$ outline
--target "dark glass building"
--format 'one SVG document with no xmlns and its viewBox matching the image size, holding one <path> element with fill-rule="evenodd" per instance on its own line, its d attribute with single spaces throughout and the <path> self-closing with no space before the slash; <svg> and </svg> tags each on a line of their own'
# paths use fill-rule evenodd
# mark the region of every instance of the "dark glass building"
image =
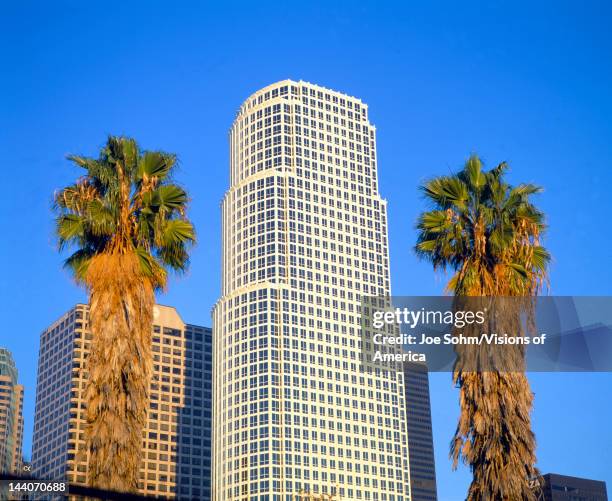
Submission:
<svg viewBox="0 0 612 501">
<path fill-rule="evenodd" d="M 556 474 L 547 474 L 543 476 L 543 486 L 542 501 L 608 501 L 606 486 L 605 482 Z"/>
<path fill-rule="evenodd" d="M 437 491 L 434 456 L 432 426 L 429 387 L 427 366 L 419 363 L 404 363 L 404 369 L 406 413 L 408 436 L 408 447 L 411 495 L 411 501 L 437 501 Z"/>
</svg>

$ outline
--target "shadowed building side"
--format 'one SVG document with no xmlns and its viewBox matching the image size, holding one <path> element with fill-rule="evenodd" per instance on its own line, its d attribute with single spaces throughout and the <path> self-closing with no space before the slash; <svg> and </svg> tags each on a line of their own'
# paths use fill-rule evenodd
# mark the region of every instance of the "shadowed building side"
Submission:
<svg viewBox="0 0 612 501">
<path fill-rule="evenodd" d="M 411 501 L 437 501 L 437 491 L 435 467 L 432 426 L 430 397 L 427 366 L 422 363 L 404 363 L 404 370 L 406 413 L 408 436 L 408 449 L 410 473 Z"/>
</svg>

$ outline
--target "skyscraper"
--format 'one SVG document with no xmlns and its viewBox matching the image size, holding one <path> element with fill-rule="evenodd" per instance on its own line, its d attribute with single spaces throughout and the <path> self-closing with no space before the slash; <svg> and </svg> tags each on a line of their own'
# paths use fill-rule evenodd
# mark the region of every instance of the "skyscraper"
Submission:
<svg viewBox="0 0 612 501">
<path fill-rule="evenodd" d="M 150 402 L 146 428 L 143 437 L 143 461 L 141 468 L 139 489 L 143 494 L 206 500 L 210 499 L 211 414 L 212 342 L 210 328 L 185 324 L 174 308 L 159 305 L 154 308 L 153 343 L 153 376 L 150 386 Z M 41 336 L 38 371 L 32 459 L 34 476 L 44 479 L 60 479 L 83 484 L 87 482 L 87 457 L 84 451 L 85 403 L 83 398 L 87 375 L 85 363 L 92 337 L 88 327 L 88 306 L 79 304 L 46 329 Z"/>
<path fill-rule="evenodd" d="M 18 384 L 18 371 L 10 351 L 4 348 L 0 348 L 0 473 L 20 473 L 22 464 L 23 416 L 22 410 L 23 406 L 23 386 Z"/>
<path fill-rule="evenodd" d="M 607 491 L 605 482 L 556 474 L 547 474 L 543 476 L 543 485 L 542 487 L 543 501 L 608 501 Z"/>
<path fill-rule="evenodd" d="M 426 364 L 405 362 L 404 367 L 406 414 L 407 423 L 411 492 L 411 501 L 437 501 L 437 494 L 433 439 L 428 373 Z"/>
<path fill-rule="evenodd" d="M 368 119 L 368 107 L 361 100 L 310 83 L 284 80 L 256 92 L 243 103 L 230 130 L 230 186 L 222 202 L 222 294 L 214 309 L 214 337 L 213 499 L 288 501 L 300 493 L 337 495 L 335 499 L 403 501 L 409 500 L 409 475 L 402 371 L 365 368 L 360 363 L 360 317 L 362 296 L 388 296 L 390 291 L 386 203 L 378 194 L 375 128 Z"/>
</svg>

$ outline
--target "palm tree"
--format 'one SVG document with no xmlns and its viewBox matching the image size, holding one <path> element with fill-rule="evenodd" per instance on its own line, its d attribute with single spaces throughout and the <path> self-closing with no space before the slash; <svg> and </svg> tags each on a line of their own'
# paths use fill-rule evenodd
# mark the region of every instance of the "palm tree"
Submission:
<svg viewBox="0 0 612 501">
<path fill-rule="evenodd" d="M 448 291 L 454 293 L 456 305 L 465 296 L 485 298 L 514 297 L 517 301 L 492 304 L 496 315 L 488 314 L 490 327 L 504 323 L 514 328 L 519 336 L 521 313 L 526 313 L 532 321 L 534 298 L 546 284 L 549 254 L 540 244 L 540 238 L 545 229 L 543 213 L 530 202 L 530 197 L 542 190 L 530 183 L 512 187 L 503 180 L 508 164 L 502 163 L 488 172 L 483 171 L 480 159 L 474 155 L 469 158 L 459 173 L 433 179 L 422 186 L 423 194 L 434 207 L 420 216 L 417 226 L 419 232 L 416 251 L 420 257 L 430 261 L 436 269 L 454 272 L 447 286 Z M 517 358 L 522 363 L 506 362 L 506 369 L 495 367 L 480 371 L 474 363 L 481 354 L 474 352 L 474 348 L 458 348 L 452 379 L 460 391 L 460 418 L 451 447 L 454 468 L 460 459 L 471 467 L 473 478 L 467 497 L 469 501 L 500 501 L 535 500 L 536 496 L 529 484 L 539 475 L 535 465 L 535 437 L 531 430 L 530 414 L 533 398 L 524 370 L 524 352 L 522 347 L 503 351 L 502 358 Z"/>
<path fill-rule="evenodd" d="M 177 160 L 174 155 L 156 151 L 141 151 L 134 139 L 110 136 L 97 159 L 75 156 L 67 158 L 86 172 L 76 182 L 55 194 L 56 229 L 60 250 L 71 248 L 72 254 L 65 260 L 65 266 L 71 270 L 77 282 L 85 286 L 89 296 L 89 324 L 93 339 L 87 362 L 88 379 L 85 394 L 86 404 L 86 451 L 89 456 L 89 484 L 100 488 L 133 492 L 137 487 L 142 445 L 142 434 L 148 407 L 148 390 L 151 374 L 151 333 L 156 290 L 166 288 L 167 270 L 184 271 L 188 263 L 188 248 L 194 241 L 194 229 L 185 212 L 188 197 L 184 190 L 172 182 L 172 172 Z"/>
</svg>

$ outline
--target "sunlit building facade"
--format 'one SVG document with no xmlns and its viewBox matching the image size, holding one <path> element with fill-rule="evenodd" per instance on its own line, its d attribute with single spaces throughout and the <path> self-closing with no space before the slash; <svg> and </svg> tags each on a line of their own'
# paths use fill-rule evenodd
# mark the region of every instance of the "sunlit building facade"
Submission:
<svg viewBox="0 0 612 501">
<path fill-rule="evenodd" d="M 243 103 L 230 130 L 230 186 L 222 202 L 222 294 L 214 309 L 213 500 L 284 501 L 299 499 L 299 493 L 343 499 L 391 501 L 409 501 L 409 474 L 403 372 L 368 368 L 360 364 L 361 299 L 365 296 L 388 296 L 390 290 L 386 203 L 378 193 L 375 127 L 369 122 L 367 105 L 359 99 L 312 84 L 287 80 L 273 84 L 253 94 Z"/>
<path fill-rule="evenodd" d="M 175 497 L 181 499 L 210 499 L 212 341 L 210 328 L 185 324 L 174 308 L 159 305 L 154 308 L 154 323 L 152 327 L 153 376 L 150 386 L 150 403 L 146 427 L 143 433 L 143 460 L 140 473 L 139 492 L 152 496 Z M 32 458 L 34 476 L 44 479 L 60 479 L 85 485 L 88 479 L 87 456 L 84 452 L 85 407 L 84 392 L 87 379 L 86 360 L 90 347 L 92 336 L 88 328 L 88 306 L 79 304 L 46 329 L 41 336 L 38 371 Z"/>
<path fill-rule="evenodd" d="M 18 371 L 10 351 L 4 348 L 0 348 L 0 473 L 20 473 L 22 468 L 23 414 L 23 397 L 24 387 L 18 383 Z"/>
</svg>

